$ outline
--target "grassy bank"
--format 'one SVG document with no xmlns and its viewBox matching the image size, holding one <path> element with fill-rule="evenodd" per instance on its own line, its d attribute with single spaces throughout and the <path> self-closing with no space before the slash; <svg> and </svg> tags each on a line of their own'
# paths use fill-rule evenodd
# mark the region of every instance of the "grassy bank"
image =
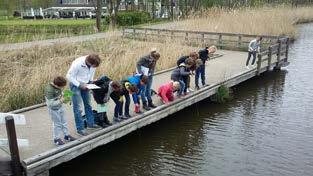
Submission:
<svg viewBox="0 0 313 176">
<path fill-rule="evenodd" d="M 0 111 L 8 111 L 43 102 L 43 86 L 56 75 L 65 75 L 72 61 L 79 56 L 94 52 L 99 54 L 102 59 L 102 63 L 97 70 L 97 77 L 104 74 L 114 79 L 121 79 L 133 74 L 135 70 L 135 64 L 138 58 L 146 53 L 153 47 L 158 48 L 162 54 L 157 66 L 157 70 L 162 70 L 174 66 L 178 57 L 183 54 L 186 54 L 190 51 L 195 50 L 195 48 L 179 45 L 173 41 L 169 41 L 165 44 L 157 43 L 141 42 L 129 40 L 123 40 L 113 37 L 108 40 L 100 40 L 92 42 L 87 42 L 83 44 L 57 46 L 37 48 L 26 50 L 4 52 L 0 53 L 0 77 L 2 81 L 0 83 Z"/>
<path fill-rule="evenodd" d="M 188 20 L 178 21 L 168 26 L 169 28 L 176 29 L 194 30 L 203 31 L 219 32 L 240 33 L 252 34 L 267 35 L 288 35 L 292 37 L 296 37 L 297 33 L 296 27 L 296 23 L 301 22 L 313 21 L 313 7 L 305 7 L 293 8 L 290 6 L 279 6 L 277 7 L 247 8 L 230 10 L 226 9 L 214 8 L 206 11 L 198 12 L 191 16 Z"/>
<path fill-rule="evenodd" d="M 0 43 L 13 43 L 29 41 L 55 38 L 71 36 L 78 35 L 91 34 L 96 32 L 94 28 L 95 24 L 95 20 L 85 19 L 80 19 L 76 20 L 72 19 L 54 20 L 19 20 L 0 20 Z M 103 24 L 103 30 L 106 30 L 107 26 Z"/>
</svg>

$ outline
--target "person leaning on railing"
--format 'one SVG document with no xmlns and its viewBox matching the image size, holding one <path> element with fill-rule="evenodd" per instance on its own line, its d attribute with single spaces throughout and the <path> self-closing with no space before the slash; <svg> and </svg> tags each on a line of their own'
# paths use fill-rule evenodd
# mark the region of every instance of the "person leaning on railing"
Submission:
<svg viewBox="0 0 313 176">
<path fill-rule="evenodd" d="M 82 118 L 80 107 L 81 105 L 81 101 L 83 101 L 86 116 L 87 120 L 87 127 L 92 128 L 99 128 L 99 126 L 95 124 L 91 105 L 90 100 L 90 94 L 86 84 L 91 83 L 92 84 L 96 68 L 100 65 L 100 59 L 98 55 L 94 54 L 89 55 L 80 57 L 74 60 L 71 65 L 68 71 L 66 76 L 70 83 L 70 88 L 74 95 L 72 96 L 73 110 L 74 114 L 77 133 L 81 135 L 87 135 L 84 129 L 84 124 Z"/>
<path fill-rule="evenodd" d="M 155 50 L 157 49 L 152 49 L 149 54 L 140 58 L 137 62 L 136 66 L 136 70 L 138 74 L 142 74 L 148 76 L 148 81 L 145 87 L 144 94 L 142 94 L 142 99 L 143 109 L 148 110 L 149 110 L 152 108 L 156 108 L 156 107 L 153 103 L 151 95 L 151 88 L 153 80 L 153 76 L 155 69 L 156 63 L 159 59 L 160 58 L 160 54 Z M 148 69 L 148 71 L 146 74 L 145 71 L 142 69 Z M 147 103 L 148 100 L 148 105 Z"/>
<path fill-rule="evenodd" d="M 252 61 L 251 66 L 254 66 L 256 59 L 256 54 L 260 52 L 260 45 L 262 40 L 262 36 L 259 36 L 257 37 L 251 41 L 250 42 L 248 48 L 248 57 L 246 63 L 246 68 L 249 69 L 249 63 L 251 56 L 253 56 L 253 60 Z"/>
</svg>

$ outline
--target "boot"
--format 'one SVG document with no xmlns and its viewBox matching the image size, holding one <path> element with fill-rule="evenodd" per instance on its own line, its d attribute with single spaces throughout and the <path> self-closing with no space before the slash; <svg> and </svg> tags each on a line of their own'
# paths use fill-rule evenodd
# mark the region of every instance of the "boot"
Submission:
<svg viewBox="0 0 313 176">
<path fill-rule="evenodd" d="M 153 100 L 148 100 L 148 106 L 151 108 L 155 108 L 158 107 L 154 105 L 152 101 Z"/>
<path fill-rule="evenodd" d="M 147 105 L 147 102 L 143 102 L 143 109 L 144 109 L 148 111 L 152 109 Z"/>
<path fill-rule="evenodd" d="M 106 113 L 104 113 L 103 117 L 104 123 L 105 125 L 110 126 L 113 124 L 109 121 Z"/>
</svg>

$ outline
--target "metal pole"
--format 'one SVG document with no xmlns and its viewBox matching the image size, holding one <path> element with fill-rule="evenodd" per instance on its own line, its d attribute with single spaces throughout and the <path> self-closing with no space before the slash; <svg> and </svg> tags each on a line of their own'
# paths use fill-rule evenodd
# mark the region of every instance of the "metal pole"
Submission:
<svg viewBox="0 0 313 176">
<path fill-rule="evenodd" d="M 12 116 L 7 116 L 6 118 L 5 116 L 6 127 L 8 140 L 11 156 L 11 164 L 14 175 L 18 176 L 22 176 L 22 172 L 21 168 L 19 152 L 17 140 L 15 126 L 14 120 Z"/>
</svg>

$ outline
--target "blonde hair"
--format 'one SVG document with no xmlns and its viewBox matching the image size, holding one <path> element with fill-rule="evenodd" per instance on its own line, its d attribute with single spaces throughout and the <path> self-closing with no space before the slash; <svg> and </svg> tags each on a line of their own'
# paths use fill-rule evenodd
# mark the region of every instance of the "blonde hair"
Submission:
<svg viewBox="0 0 313 176">
<path fill-rule="evenodd" d="M 217 51 L 217 47 L 214 45 L 210 46 L 208 49 L 209 53 L 215 53 Z"/>
<path fill-rule="evenodd" d="M 173 87 L 177 90 L 181 89 L 180 88 L 180 83 L 178 81 L 174 81 L 173 83 Z"/>
</svg>

